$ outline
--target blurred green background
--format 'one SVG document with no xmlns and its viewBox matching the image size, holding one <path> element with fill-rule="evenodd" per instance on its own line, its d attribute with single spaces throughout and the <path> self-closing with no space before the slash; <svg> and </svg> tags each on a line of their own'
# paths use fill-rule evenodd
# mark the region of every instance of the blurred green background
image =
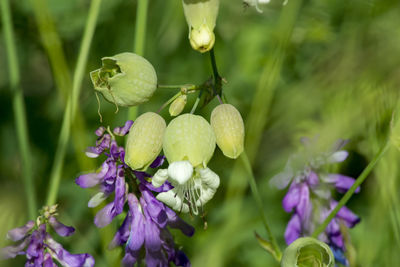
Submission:
<svg viewBox="0 0 400 267">
<path fill-rule="evenodd" d="M 327 145 L 340 138 L 351 139 L 346 148 L 351 156 L 343 163 L 335 167 L 336 172 L 357 177 L 386 140 L 393 111 L 399 99 L 400 79 L 400 2 L 396 0 L 309 0 L 305 1 L 291 0 L 284 7 L 281 0 L 272 0 L 270 4 L 261 6 L 263 13 L 256 12 L 255 8 L 247 7 L 239 0 L 222 0 L 215 33 L 216 37 L 215 52 L 220 74 L 228 81 L 223 90 L 228 100 L 239 109 L 246 123 L 246 146 L 263 200 L 265 211 L 280 245 L 284 248 L 283 232 L 290 216 L 281 209 L 281 201 L 285 193 L 269 186 L 268 179 L 282 170 L 288 157 L 300 147 L 299 138 L 317 136 Z M 11 0 L 11 6 L 21 77 L 21 87 L 24 93 L 33 166 L 32 172 L 39 205 L 44 205 L 63 115 L 65 111 L 65 93 L 70 87 L 90 4 L 90 0 Z M 75 186 L 74 178 L 82 172 L 93 170 L 102 161 L 84 158 L 84 148 L 95 143 L 94 131 L 100 124 L 97 112 L 97 103 L 88 73 L 101 65 L 100 57 L 133 50 L 134 42 L 137 0 L 103 1 L 89 55 L 78 106 L 78 123 L 74 123 L 65 161 L 58 200 L 61 221 L 76 227 L 77 233 L 71 237 L 62 239 L 62 243 L 73 253 L 89 252 L 96 258 L 96 266 L 119 266 L 122 249 L 106 250 L 117 227 L 118 221 L 99 231 L 93 224 L 94 212 L 86 206 L 92 192 Z M 195 235 L 190 239 L 175 231 L 176 242 L 183 247 L 194 266 L 278 266 L 257 243 L 254 232 L 266 237 L 240 161 L 226 159 L 217 149 L 209 166 L 221 177 L 221 185 L 214 199 L 206 206 L 208 229 L 204 230 L 201 218 L 183 217 L 197 229 Z M 349 248 L 353 266 L 398 266 L 400 259 L 400 188 L 399 175 L 400 151 L 391 147 L 362 186 L 361 193 L 352 197 L 348 206 L 361 217 L 361 223 L 349 232 L 353 246 Z M 150 0 L 149 4 L 144 55 L 155 67 L 160 84 L 200 84 L 212 75 L 209 57 L 192 50 L 187 38 L 188 32 L 180 0 Z M 0 246 L 8 244 L 3 238 L 8 229 L 21 225 L 28 218 L 19 151 L 15 128 L 4 35 L 2 25 L 0 39 L 0 158 Z M 51 27 L 41 28 L 50 42 L 49 50 L 44 48 L 37 22 L 41 9 L 34 11 L 34 3 L 44 3 L 50 14 L 46 21 L 53 21 L 62 43 L 62 50 L 58 51 Z M 103 125 L 119 126 L 127 119 L 127 110 L 114 114 L 115 106 L 102 100 Z M 151 101 L 139 108 L 139 113 L 149 110 L 155 111 L 176 92 L 169 89 L 159 89 Z M 21 258 L 0 263 L 6 266 L 21 266 L 25 260 Z M 209 119 L 210 110 L 217 104 L 215 100 L 199 112 Z M 60 52 L 63 58 L 48 59 Z M 170 119 L 166 108 L 162 113 L 166 119 Z M 193 95 L 185 111 L 190 111 Z"/>
</svg>

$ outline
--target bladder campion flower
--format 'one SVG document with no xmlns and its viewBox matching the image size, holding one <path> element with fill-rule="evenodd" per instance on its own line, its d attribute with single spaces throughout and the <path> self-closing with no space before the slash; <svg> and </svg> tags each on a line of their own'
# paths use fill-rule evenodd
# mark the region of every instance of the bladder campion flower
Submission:
<svg viewBox="0 0 400 267">
<path fill-rule="evenodd" d="M 118 145 L 115 139 L 115 135 L 123 136 L 129 134 L 129 138 L 136 138 L 140 140 L 144 136 L 129 133 L 135 127 L 149 127 L 139 120 L 141 116 L 135 122 L 127 121 L 124 127 L 116 127 L 112 133 L 101 126 L 96 132 L 99 137 L 96 143 L 96 147 L 89 147 L 87 156 L 98 156 L 103 153 L 107 158 L 98 172 L 81 175 L 76 179 L 76 183 L 84 188 L 98 185 L 100 192 L 93 196 L 87 206 L 92 207 L 97 206 L 112 194 L 115 198 L 96 214 L 94 222 L 99 227 L 103 227 L 111 223 L 115 217 L 123 212 L 125 206 L 128 206 L 127 215 L 110 244 L 110 248 L 125 245 L 125 255 L 123 259 L 124 266 L 132 266 L 145 255 L 146 266 L 154 266 L 167 267 L 171 261 L 178 266 L 190 266 L 190 262 L 182 251 L 176 248 L 172 236 L 167 227 L 180 229 L 186 235 L 191 237 L 194 233 L 194 228 L 187 224 L 177 216 L 175 212 L 166 206 L 155 197 L 153 193 L 161 193 L 173 189 L 170 183 L 166 182 L 156 188 L 147 180 L 152 176 L 146 172 L 134 170 L 125 163 L 125 149 Z M 158 168 L 164 163 L 164 156 L 159 156 L 150 164 L 149 168 Z M 152 140 L 151 134 L 147 130 L 142 131 Z M 146 112 L 145 116 L 154 116 Z"/>
<path fill-rule="evenodd" d="M 158 114 L 151 112 L 147 112 L 138 117 L 130 130 L 127 141 L 125 159 L 126 164 L 135 170 L 144 170 L 151 164 L 161 151 L 162 147 L 162 142 L 166 126 L 165 120 Z"/>
<path fill-rule="evenodd" d="M 25 266 L 29 267 L 44 266 L 57 266 L 52 259 L 54 259 L 63 266 L 68 267 L 90 267 L 94 266 L 95 262 L 93 258 L 90 254 L 71 254 L 66 250 L 57 242 L 53 239 L 47 231 L 47 226 L 50 225 L 58 235 L 65 237 L 73 234 L 75 229 L 61 223 L 56 219 L 57 213 L 57 205 L 52 206 L 46 206 L 41 210 L 41 214 L 35 221 L 28 221 L 24 226 L 10 230 L 7 235 L 7 238 L 15 242 L 21 242 L 15 246 L 6 247 L 2 249 L 2 258 L 13 258 L 19 255 L 26 255 L 27 261 Z"/>
<path fill-rule="evenodd" d="M 339 174 L 331 174 L 323 171 L 324 165 L 343 161 L 348 157 L 348 152 L 340 149 L 347 143 L 340 139 L 329 152 L 317 152 L 312 143 L 307 139 L 303 139 L 305 145 L 305 149 L 304 153 L 296 154 L 290 157 L 283 172 L 273 177 L 270 182 L 279 188 L 283 189 L 291 182 L 289 189 L 282 203 L 285 211 L 293 214 L 287 226 L 285 233 L 286 244 L 290 244 L 301 236 L 306 236 L 311 235 L 315 228 L 322 223 L 332 210 L 336 207 L 337 203 L 332 197 L 331 192 L 334 188 L 340 193 L 345 193 L 353 184 L 355 180 L 353 178 Z M 338 213 L 325 230 L 318 238 L 330 246 L 335 256 L 336 261 L 348 266 L 348 262 L 344 255 L 346 248 L 342 233 L 343 226 L 351 228 L 355 226 L 361 219 L 357 216 L 346 207 L 342 207 Z M 359 187 L 356 192 L 360 191 Z"/>
<path fill-rule="evenodd" d="M 216 141 L 218 146 L 221 150 L 225 156 L 235 159 L 243 152 L 245 131 L 244 130 L 244 124 L 241 116 L 238 110 L 233 106 L 229 104 L 221 104 L 216 107 L 212 112 L 210 122 L 216 136 Z"/>
<path fill-rule="evenodd" d="M 213 31 L 215 27 L 219 6 L 219 0 L 182 0 L 184 12 L 189 28 L 189 37 L 190 43 L 193 49 L 201 52 L 202 53 L 206 52 L 212 49 L 214 45 L 215 41 L 215 36 Z"/>
<path fill-rule="evenodd" d="M 102 58 L 102 67 L 90 73 L 91 80 L 96 91 L 100 92 L 106 100 L 119 106 L 135 106 L 147 102 L 157 88 L 157 78 L 156 73 L 152 65 L 144 58 L 133 53 L 126 52 L 110 57 L 106 57 Z"/>
<path fill-rule="evenodd" d="M 217 174 L 206 167 L 214 152 L 215 148 L 215 136 L 209 123 L 201 116 L 189 114 L 184 114 L 171 121 L 166 130 L 163 145 L 163 149 L 166 157 L 169 163 L 168 169 L 161 169 L 157 171 L 152 180 L 152 184 L 156 187 L 160 186 L 167 180 L 171 183 L 174 188 L 166 192 L 163 192 L 157 195 L 157 199 L 167 204 L 175 210 L 185 212 L 192 212 L 197 215 L 199 206 L 200 208 L 213 197 L 219 185 L 220 180 Z"/>
</svg>

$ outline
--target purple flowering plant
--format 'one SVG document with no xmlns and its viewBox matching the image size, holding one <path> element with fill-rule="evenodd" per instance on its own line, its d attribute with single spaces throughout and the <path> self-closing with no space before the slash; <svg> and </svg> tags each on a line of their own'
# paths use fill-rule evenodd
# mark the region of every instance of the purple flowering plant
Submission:
<svg viewBox="0 0 400 267">
<path fill-rule="evenodd" d="M 301 1 L 281 1 L 284 6 L 282 18 L 293 16 L 286 25 L 285 19 L 277 20 L 278 47 L 265 57 L 266 64 L 252 102 L 248 118 L 249 130 L 249 158 L 244 149 L 245 131 L 243 119 L 235 106 L 228 104 L 222 89 L 226 81 L 219 75 L 214 48 L 216 37 L 214 32 L 221 0 L 182 0 L 183 14 L 189 27 L 188 42 L 194 50 L 209 56 L 212 70 L 211 76 L 200 84 L 161 85 L 155 67 L 141 55 L 145 39 L 141 30 L 135 31 L 136 53 L 125 52 L 102 58 L 100 67 L 89 74 L 95 93 L 117 107 L 131 107 L 145 105 L 161 88 L 175 90 L 176 94 L 164 102 L 157 112 L 145 112 L 136 118 L 130 117 L 123 126 L 114 128 L 101 126 L 94 132 L 98 139 L 85 152 L 87 157 L 101 159 L 101 167 L 78 176 L 78 170 L 73 170 L 76 185 L 82 188 L 92 188 L 95 192 L 86 206 L 99 209 L 94 217 L 94 224 L 98 229 L 119 222 L 112 239 L 108 240 L 108 249 L 123 248 L 124 252 L 120 259 L 123 266 L 139 266 L 143 264 L 150 267 L 191 266 L 189 258 L 193 238 L 183 246 L 177 242 L 172 233 L 193 237 L 195 229 L 181 218 L 185 213 L 204 218 L 206 205 L 218 193 L 217 189 L 225 183 L 209 166 L 217 146 L 226 158 L 235 159 L 241 158 L 245 177 L 249 183 L 267 238 L 256 235 L 259 242 L 282 267 L 303 266 L 350 266 L 352 262 L 349 251 L 352 246 L 348 232 L 360 222 L 360 217 L 345 206 L 353 194 L 359 193 L 361 184 L 388 147 L 387 142 L 357 179 L 330 171 L 330 167 L 345 161 L 349 153 L 343 148 L 348 141 L 340 140 L 325 152 L 315 141 L 303 138 L 304 149 L 290 157 L 283 171 L 272 178 L 270 183 L 278 189 L 287 191 L 282 201 L 283 210 L 290 215 L 283 236 L 287 247 L 283 253 L 269 225 L 264 204 L 253 173 L 252 164 L 257 155 L 268 112 L 281 76 L 286 79 L 292 75 L 281 75 L 288 48 L 297 43 L 305 43 L 315 32 L 302 29 L 304 23 L 294 24 L 302 5 Z M 57 221 L 57 199 L 70 137 L 76 118 L 84 119 L 78 107 L 82 79 L 102 1 L 91 1 L 88 19 L 73 81 L 62 81 L 70 75 L 57 73 L 55 81 L 66 84 L 56 86 L 63 88 L 72 85 L 72 90 L 67 92 L 61 131 L 48 184 L 47 204 L 36 219 L 36 196 L 29 149 L 22 95 L 17 89 L 15 95 L 16 124 L 23 162 L 22 166 L 30 220 L 25 225 L 8 231 L 7 238 L 16 244 L 1 249 L 2 259 L 8 259 L 22 255 L 26 257 L 25 266 L 51 266 L 90 267 L 95 265 L 95 258 L 88 253 L 72 254 L 51 236 L 54 232 L 61 237 L 69 237 L 76 230 Z M 142 7 L 149 1 L 138 1 L 137 27 L 145 26 L 147 8 Z M 4 17 L 6 46 L 14 46 L 10 28 L 9 15 Z M 197 110 L 211 104 L 214 97 L 218 102 L 207 118 Z M 270 1 L 245 0 L 245 7 L 253 6 L 261 13 L 260 5 L 267 5 Z M 52 66 L 63 66 L 63 55 L 53 55 L 49 57 Z M 234 210 L 234 218 L 226 217 L 226 221 L 231 220 L 233 226 L 240 225 L 241 213 Z M 225 237 L 237 230 L 233 227 L 226 227 L 218 237 Z M 49 39 L 42 31 L 44 43 L 51 39 L 57 45 L 57 35 L 54 31 Z M 235 180 L 227 191 L 228 201 L 236 190 Z M 7 15 L 8 0 L 3 0 L 0 7 Z M 235 35 L 225 33 L 220 36 L 227 40 L 234 39 Z M 238 192 L 243 201 L 246 190 L 244 186 Z M 169 119 L 160 112 L 169 106 Z M 214 247 L 221 248 L 224 241 L 220 238 Z M 324 27 L 320 30 L 333 31 L 338 27 Z M 11 73 L 11 79 L 19 79 L 17 73 Z M 239 164 L 235 162 L 232 168 L 234 174 Z M 52 16 L 45 16 L 50 26 Z M 241 200 L 231 206 L 241 207 Z M 253 50 L 253 45 L 245 45 L 246 49 Z M 169 44 L 168 54 L 175 44 Z M 53 27 L 39 27 L 41 31 Z M 9 66 L 14 72 L 15 62 Z M 320 36 L 333 36 L 334 32 Z M 227 27 L 220 27 L 220 34 Z M 168 10 L 175 10 L 175 6 L 170 6 Z M 196 94 L 192 101 L 187 100 Z M 255 43 L 256 51 L 260 45 Z M 16 61 L 16 55 L 10 59 Z M 247 36 L 243 42 L 247 44 Z"/>
<path fill-rule="evenodd" d="M 75 230 L 73 227 L 67 226 L 58 221 L 57 217 L 57 205 L 43 207 L 41 214 L 35 221 L 28 221 L 24 226 L 13 229 L 8 232 L 7 237 L 10 240 L 14 242 L 18 242 L 17 245 L 9 246 L 2 249 L 1 254 L 3 259 L 13 258 L 19 255 L 25 255 L 27 260 L 25 264 L 26 267 L 36 267 L 41 266 L 50 267 L 54 267 L 58 266 L 55 261 L 65 267 L 93 267 L 95 263 L 94 258 L 89 254 L 72 254 L 63 248 L 63 246 L 53 239 L 49 232 L 49 225 L 59 236 L 66 237 L 72 235 Z"/>
<path fill-rule="evenodd" d="M 172 236 L 167 227 L 180 229 L 183 234 L 191 237 L 194 233 L 194 228 L 186 223 L 171 209 L 155 198 L 154 193 L 169 191 L 173 187 L 166 181 L 161 187 L 155 188 L 148 180 L 151 175 L 143 171 L 132 170 L 124 161 L 125 153 L 124 147 L 118 146 L 115 136 L 125 136 L 133 125 L 133 121 L 128 120 L 123 127 L 116 127 L 113 132 L 101 126 L 95 133 L 98 137 L 95 147 L 89 147 L 86 152 L 87 157 L 96 158 L 103 154 L 106 158 L 98 172 L 83 174 L 75 180 L 80 187 L 85 188 L 97 186 L 100 191 L 89 200 L 88 206 L 93 208 L 97 206 L 110 196 L 114 195 L 114 200 L 105 205 L 96 215 L 94 221 L 95 225 L 100 228 L 110 224 L 113 219 L 124 211 L 124 207 L 128 208 L 125 218 L 110 244 L 108 248 L 114 248 L 118 246 L 125 246 L 125 255 L 122 261 L 124 266 L 130 266 L 140 261 L 143 254 L 147 266 L 168 266 L 170 261 L 179 266 L 190 266 L 190 263 L 184 252 L 176 248 Z M 165 157 L 159 156 L 151 163 L 150 168 L 155 169 L 163 165 Z"/>
<path fill-rule="evenodd" d="M 326 171 L 327 167 L 331 164 L 342 162 L 347 158 L 348 152 L 342 149 L 348 141 L 342 140 L 338 140 L 328 152 L 320 152 L 316 146 L 316 140 L 311 140 L 303 137 L 302 141 L 304 148 L 301 152 L 291 156 L 285 166 L 284 171 L 271 178 L 270 183 L 277 188 L 282 189 L 290 186 L 282 201 L 283 209 L 287 212 L 292 214 L 291 218 L 288 223 L 284 235 L 286 243 L 289 245 L 300 237 L 312 235 L 318 225 L 322 223 L 336 206 L 337 202 L 333 197 L 333 191 L 335 190 L 339 193 L 345 193 L 354 183 L 356 179 L 340 174 L 334 174 Z M 348 261 L 345 256 L 346 248 L 345 242 L 343 236 L 347 228 L 351 228 L 360 222 L 360 218 L 344 205 L 329 223 L 325 231 L 318 236 L 318 239 L 328 244 L 331 248 L 337 262 L 342 264 L 348 267 Z M 355 192 L 358 193 L 361 188 L 357 188 Z"/>
</svg>

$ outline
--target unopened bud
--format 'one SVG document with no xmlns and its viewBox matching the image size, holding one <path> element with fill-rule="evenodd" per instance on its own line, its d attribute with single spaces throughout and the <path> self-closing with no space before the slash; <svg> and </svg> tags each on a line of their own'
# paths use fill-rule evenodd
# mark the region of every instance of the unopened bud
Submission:
<svg viewBox="0 0 400 267">
<path fill-rule="evenodd" d="M 187 96 L 185 95 L 181 95 L 172 102 L 169 108 L 169 112 L 171 116 L 176 116 L 180 114 L 183 110 L 187 102 Z"/>
<path fill-rule="evenodd" d="M 209 123 L 201 116 L 190 114 L 183 114 L 172 120 L 167 127 L 164 138 L 163 147 L 164 153 L 167 159 L 170 164 L 177 161 L 188 161 L 195 167 L 200 166 L 206 166 L 213 155 L 215 148 L 215 136 Z"/>
<path fill-rule="evenodd" d="M 144 170 L 151 164 L 161 151 L 162 147 L 162 142 L 166 127 L 165 120 L 158 114 L 151 112 L 147 112 L 137 118 L 129 132 L 126 146 L 125 163 L 133 169 L 136 170 Z"/>
<path fill-rule="evenodd" d="M 244 138 L 245 134 L 244 125 L 242 118 L 239 112 L 233 105 L 227 104 L 221 104 L 216 107 L 212 112 L 211 117 L 211 125 L 213 129 L 216 136 L 216 141 L 219 148 L 220 148 L 224 155 L 230 158 L 236 158 L 243 152 L 244 146 Z"/>
<path fill-rule="evenodd" d="M 134 106 L 147 102 L 157 88 L 157 78 L 156 73 L 152 65 L 144 58 L 138 55 L 131 53 L 122 53 L 111 57 L 106 57 L 102 58 L 102 67 L 90 73 L 90 76 L 95 89 L 103 95 L 106 100 L 119 106 Z"/>
<path fill-rule="evenodd" d="M 219 0 L 182 0 L 184 11 L 185 16 L 189 27 L 189 38 L 191 45 L 194 49 L 203 53 L 212 49 L 215 41 L 215 37 L 213 32 L 215 27 L 219 6 Z"/>
</svg>

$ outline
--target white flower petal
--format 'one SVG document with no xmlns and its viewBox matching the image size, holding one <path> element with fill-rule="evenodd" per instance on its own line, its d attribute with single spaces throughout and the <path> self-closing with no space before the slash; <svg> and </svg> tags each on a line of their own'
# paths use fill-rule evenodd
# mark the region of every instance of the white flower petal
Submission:
<svg viewBox="0 0 400 267">
<path fill-rule="evenodd" d="M 173 209 L 177 211 L 180 211 L 186 213 L 190 210 L 189 209 L 188 205 L 183 203 L 181 197 L 177 194 L 175 189 L 172 189 L 171 191 L 159 193 L 156 197 L 158 200 L 164 203 L 169 206 Z"/>
<path fill-rule="evenodd" d="M 193 167 L 189 161 L 178 161 L 171 163 L 168 168 L 168 175 L 170 179 L 176 182 L 181 185 L 185 184 L 192 176 L 193 174 Z"/>
<path fill-rule="evenodd" d="M 166 169 L 159 169 L 154 175 L 152 178 L 152 185 L 157 188 L 158 187 L 159 187 L 167 180 L 168 176 L 168 170 Z"/>
<path fill-rule="evenodd" d="M 219 187 L 220 181 L 219 176 L 210 169 L 209 168 L 199 169 L 200 176 L 202 180 L 203 183 L 207 185 L 207 187 L 209 187 L 215 190 Z"/>
</svg>

